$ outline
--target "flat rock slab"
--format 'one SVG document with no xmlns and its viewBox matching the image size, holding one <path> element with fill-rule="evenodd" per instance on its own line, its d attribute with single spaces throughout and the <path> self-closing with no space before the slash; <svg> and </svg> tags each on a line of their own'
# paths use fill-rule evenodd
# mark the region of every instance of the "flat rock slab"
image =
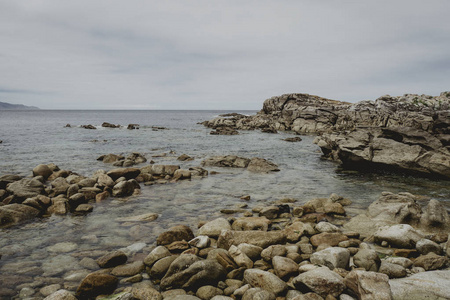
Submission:
<svg viewBox="0 0 450 300">
<path fill-rule="evenodd" d="M 423 300 L 421 299 L 440 300 L 449 299 L 450 291 L 450 270 L 443 270 L 441 271 L 431 271 L 418 273 L 406 278 L 389 280 L 390 285 L 394 300 Z"/>
</svg>

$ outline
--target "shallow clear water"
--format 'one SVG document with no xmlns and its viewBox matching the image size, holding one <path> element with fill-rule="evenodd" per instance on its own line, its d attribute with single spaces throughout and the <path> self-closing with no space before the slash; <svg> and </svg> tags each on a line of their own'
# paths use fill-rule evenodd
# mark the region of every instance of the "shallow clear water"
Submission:
<svg viewBox="0 0 450 300">
<path fill-rule="evenodd" d="M 196 123 L 215 117 L 224 111 L 0 111 L 0 175 L 13 173 L 28 176 L 35 165 L 43 163 L 55 163 L 61 168 L 89 176 L 99 169 L 107 170 L 114 167 L 95 160 L 99 155 L 111 153 L 127 155 L 132 152 L 140 152 L 150 159 L 152 155 L 174 151 L 166 157 L 152 158 L 158 164 L 178 164 L 183 168 L 198 166 L 203 159 L 215 155 L 233 154 L 246 157 L 260 157 L 268 159 L 277 164 L 282 171 L 270 174 L 256 174 L 240 169 L 206 168 L 220 173 L 203 178 L 163 185 L 143 186 L 141 195 L 124 199 L 110 199 L 94 205 L 94 211 L 86 216 L 54 216 L 12 228 L 0 230 L 0 280 L 13 275 L 26 276 L 14 284 L 3 282 L 4 286 L 18 290 L 18 283 L 36 282 L 36 276 L 64 278 L 72 269 L 83 269 L 78 262 L 84 256 L 97 256 L 91 251 L 116 249 L 143 242 L 148 247 L 153 245 L 157 235 L 174 224 L 186 224 L 195 229 L 199 221 L 208 220 L 221 216 L 220 210 L 244 203 L 251 207 L 268 204 L 273 201 L 286 197 L 298 199 L 298 205 L 317 197 L 328 197 L 332 192 L 353 200 L 351 212 L 364 208 L 379 197 L 382 191 L 407 192 L 431 197 L 441 200 L 450 208 L 450 191 L 449 182 L 404 176 L 337 172 L 337 164 L 321 159 L 320 149 L 312 143 L 314 136 L 302 136 L 303 141 L 296 143 L 281 141 L 290 133 L 267 134 L 256 131 L 247 131 L 235 136 L 217 136 L 209 134 L 210 130 Z M 118 217 L 125 217 L 146 213 L 151 212 L 161 215 L 156 221 L 140 225 L 124 224 L 114 220 Z M 77 247 L 66 254 L 49 250 L 49 246 L 62 242 L 76 243 Z M 100 128 L 103 121 L 126 126 L 120 129 Z M 183 153 L 196 157 L 194 161 L 180 162 L 175 159 Z M 140 124 L 140 130 L 127 130 L 126 125 L 131 123 Z M 98 130 L 87 130 L 76 126 L 88 124 L 96 126 Z M 240 196 L 250 194 L 251 201 L 239 200 Z M 151 126 L 163 126 L 169 129 L 154 131 Z M 149 252 L 147 247 L 136 253 Z M 57 268 L 51 263 L 62 261 Z M 74 127 L 64 128 L 69 123 Z M 49 273 L 49 264 L 54 271 Z"/>
</svg>

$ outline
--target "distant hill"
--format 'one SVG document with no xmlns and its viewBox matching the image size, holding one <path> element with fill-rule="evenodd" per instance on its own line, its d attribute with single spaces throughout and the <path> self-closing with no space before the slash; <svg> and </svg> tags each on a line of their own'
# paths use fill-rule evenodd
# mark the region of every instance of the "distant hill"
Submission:
<svg viewBox="0 0 450 300">
<path fill-rule="evenodd" d="M 12 104 L 4 102 L 0 102 L 0 110 L 36 110 L 40 108 L 32 106 L 27 106 L 20 104 Z"/>
</svg>

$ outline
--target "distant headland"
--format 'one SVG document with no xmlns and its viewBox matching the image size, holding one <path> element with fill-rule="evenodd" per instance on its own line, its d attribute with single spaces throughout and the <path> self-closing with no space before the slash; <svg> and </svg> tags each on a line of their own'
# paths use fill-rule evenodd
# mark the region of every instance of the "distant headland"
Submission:
<svg viewBox="0 0 450 300">
<path fill-rule="evenodd" d="M 0 110 L 36 110 L 40 109 L 38 107 L 30 106 L 26 106 L 22 104 L 12 104 L 4 102 L 0 102 Z"/>
</svg>

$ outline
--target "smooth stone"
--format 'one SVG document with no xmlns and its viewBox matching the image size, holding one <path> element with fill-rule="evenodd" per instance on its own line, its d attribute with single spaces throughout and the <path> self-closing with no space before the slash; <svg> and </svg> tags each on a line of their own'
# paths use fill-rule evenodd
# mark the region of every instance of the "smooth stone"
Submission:
<svg viewBox="0 0 450 300">
<path fill-rule="evenodd" d="M 110 268 L 115 267 L 119 265 L 125 264 L 127 260 L 128 259 L 126 254 L 122 251 L 115 251 L 107 253 L 98 259 L 97 260 L 98 265 L 102 268 Z"/>
<path fill-rule="evenodd" d="M 76 249 L 79 246 L 75 243 L 69 242 L 62 242 L 53 245 L 46 248 L 48 252 L 49 251 L 52 252 L 65 253 L 70 252 Z"/>
<path fill-rule="evenodd" d="M 292 283 L 297 289 L 301 290 L 305 290 L 305 286 L 309 289 L 323 297 L 328 296 L 326 295 L 330 294 L 335 297 L 342 293 L 346 286 L 342 277 L 336 273 L 332 271 L 327 267 L 320 267 L 303 273 L 299 275 L 293 279 Z"/>
<path fill-rule="evenodd" d="M 315 229 L 320 233 L 327 232 L 339 232 L 341 231 L 337 226 L 332 224 L 328 222 L 320 222 L 315 225 Z"/>
<path fill-rule="evenodd" d="M 117 277 L 111 275 L 105 274 L 91 273 L 83 279 L 78 287 L 76 292 L 76 296 L 83 299 L 93 298 L 99 295 L 108 294 L 112 294 L 118 285 L 118 281 Z"/>
<path fill-rule="evenodd" d="M 341 268 L 346 269 L 348 266 L 350 258 L 350 254 L 349 250 L 345 248 L 335 247 L 332 247 L 316 252 L 311 255 L 310 259 L 311 263 L 325 266 L 332 270 L 336 268 Z"/>
<path fill-rule="evenodd" d="M 448 260 L 445 256 L 439 256 L 432 252 L 431 252 L 426 255 L 422 255 L 417 258 L 414 262 L 414 266 L 424 268 L 426 271 L 439 269 L 444 267 L 446 264 Z"/>
<path fill-rule="evenodd" d="M 145 264 L 141 261 L 136 261 L 132 263 L 131 264 L 121 265 L 114 268 L 111 272 L 112 275 L 120 277 L 128 277 L 136 275 L 140 273 L 145 269 Z"/>
<path fill-rule="evenodd" d="M 223 230 L 221 233 L 217 242 L 217 247 L 225 249 L 229 249 L 230 245 L 238 245 L 242 243 L 246 243 L 254 245 L 265 248 L 271 245 L 278 244 L 284 244 L 286 241 L 286 235 L 281 231 L 270 231 L 266 232 L 262 231 L 241 231 Z"/>
<path fill-rule="evenodd" d="M 383 261 L 380 266 L 378 272 L 381 273 L 385 274 L 389 276 L 389 278 L 399 278 L 404 277 L 408 274 L 405 268 L 399 265 L 390 263 L 385 261 Z"/>
<path fill-rule="evenodd" d="M 144 260 L 144 263 L 148 266 L 152 266 L 154 263 L 163 258 L 171 255 L 170 251 L 165 247 L 163 246 L 158 246 L 150 252 Z"/>
<path fill-rule="evenodd" d="M 231 226 L 229 222 L 224 218 L 218 218 L 209 222 L 208 222 L 201 227 L 200 227 L 198 231 L 198 235 L 205 235 L 214 238 L 216 238 L 221 234 L 222 230 L 231 230 Z"/>
<path fill-rule="evenodd" d="M 266 290 L 274 293 L 277 295 L 281 293 L 287 289 L 286 283 L 275 275 L 269 272 L 256 269 L 248 269 L 244 271 L 244 280 L 254 287 L 259 287 Z"/>
<path fill-rule="evenodd" d="M 283 245 L 272 245 L 262 250 L 261 254 L 261 258 L 268 262 L 272 261 L 272 259 L 276 256 L 285 256 L 287 252 L 286 247 Z"/>
<path fill-rule="evenodd" d="M 249 269 L 253 267 L 253 261 L 235 245 L 233 245 L 229 248 L 228 253 L 239 267 L 243 267 Z"/>
<path fill-rule="evenodd" d="M 265 217 L 243 217 L 235 220 L 231 226 L 233 230 L 241 231 L 252 230 L 258 230 L 267 231 L 269 226 L 271 223 L 271 221 Z"/>
<path fill-rule="evenodd" d="M 441 271 L 433 271 L 418 273 L 406 278 L 396 279 L 389 280 L 389 284 L 392 291 L 393 298 L 403 300 L 421 300 L 425 299 L 436 300 L 443 300 L 448 299 L 450 292 L 450 272 L 446 269 Z"/>
<path fill-rule="evenodd" d="M 194 235 L 192 231 L 188 226 L 182 225 L 178 225 L 170 228 L 166 231 L 159 235 L 157 239 L 157 245 L 168 245 L 176 241 L 188 241 L 193 239 Z"/>
<path fill-rule="evenodd" d="M 131 292 L 133 299 L 145 299 L 160 300 L 164 299 L 160 293 L 150 281 L 144 281 L 137 283 L 133 284 L 131 291 Z"/>
<path fill-rule="evenodd" d="M 381 227 L 375 232 L 374 237 L 375 242 L 381 243 L 382 241 L 386 241 L 392 246 L 402 248 L 415 248 L 416 243 L 424 237 L 411 226 L 407 224 L 399 224 L 397 225 Z"/>
<path fill-rule="evenodd" d="M 348 240 L 348 237 L 343 234 L 339 233 L 334 233 L 324 232 L 319 234 L 313 235 L 310 239 L 311 244 L 316 247 L 322 244 L 325 244 L 333 247 L 338 245 L 339 243 L 343 241 Z"/>
<path fill-rule="evenodd" d="M 42 287 L 39 291 L 44 297 L 46 297 L 60 290 L 61 286 L 60 284 L 53 284 L 46 286 Z"/>
<path fill-rule="evenodd" d="M 279 278 L 284 278 L 299 274 L 298 273 L 298 269 L 299 267 L 297 263 L 291 259 L 286 257 L 279 256 L 275 256 L 274 258 L 273 256 L 272 262 L 275 272 Z"/>
<path fill-rule="evenodd" d="M 246 290 L 242 297 L 242 300 L 254 300 L 252 299 L 259 300 L 274 300 L 276 299 L 276 295 L 272 292 L 259 287 L 255 287 L 257 288 L 250 288 Z"/>
<path fill-rule="evenodd" d="M 149 222 L 153 221 L 157 219 L 159 215 L 155 213 L 147 213 L 143 214 L 134 216 L 126 217 L 120 217 L 115 219 L 115 221 L 120 222 Z"/>
<path fill-rule="evenodd" d="M 357 295 L 358 299 L 374 299 L 393 300 L 391 292 L 390 283 L 388 276 L 384 274 L 359 270 L 353 270 L 345 277 L 344 281 L 347 287 Z"/>
<path fill-rule="evenodd" d="M 360 249 L 353 257 L 353 262 L 355 266 L 363 268 L 367 271 L 370 271 L 377 272 L 381 264 L 381 261 L 378 255 L 375 250 L 369 249 Z"/>
<path fill-rule="evenodd" d="M 199 288 L 196 293 L 196 296 L 203 300 L 209 300 L 214 297 L 219 295 L 223 295 L 223 291 L 220 289 L 216 287 L 210 285 L 206 285 Z"/>
<path fill-rule="evenodd" d="M 155 279 L 159 279 L 163 278 L 166 274 L 169 268 L 172 263 L 178 256 L 174 255 L 170 255 L 170 256 L 165 257 L 158 260 L 153 264 L 150 270 L 149 274 L 150 278 Z"/>
<path fill-rule="evenodd" d="M 237 246 L 237 247 L 250 258 L 250 259 L 254 261 L 260 258 L 261 253 L 263 249 L 262 247 L 257 246 L 245 243 L 242 243 Z"/>
<path fill-rule="evenodd" d="M 78 300 L 72 293 L 66 290 L 62 289 L 55 292 L 43 299 L 46 300 Z"/>
<path fill-rule="evenodd" d="M 416 249 L 423 255 L 425 255 L 431 252 L 436 253 L 434 254 L 440 255 L 442 251 L 442 248 L 436 243 L 430 240 L 426 239 L 422 239 L 416 242 Z"/>
</svg>

